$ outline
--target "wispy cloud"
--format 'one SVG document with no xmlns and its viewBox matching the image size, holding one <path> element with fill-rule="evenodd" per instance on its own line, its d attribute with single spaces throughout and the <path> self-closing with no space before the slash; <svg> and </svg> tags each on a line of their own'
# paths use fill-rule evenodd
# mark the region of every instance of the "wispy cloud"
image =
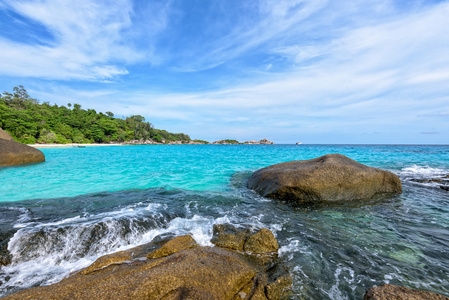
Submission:
<svg viewBox="0 0 449 300">
<path fill-rule="evenodd" d="M 449 29 L 449 4 L 443 3 L 430 8 L 406 14 L 392 20 L 345 30 L 338 39 L 333 39 L 321 44 L 322 49 L 306 55 L 301 54 L 304 49 L 300 47 L 290 49 L 290 54 L 296 57 L 300 55 L 313 57 L 317 51 L 321 55 L 320 59 L 303 68 L 301 59 L 296 60 L 297 66 L 286 72 L 263 78 L 262 82 L 244 83 L 239 86 L 225 88 L 219 91 L 193 94 L 155 95 L 140 100 L 139 109 L 156 118 L 155 111 L 183 111 L 183 120 L 214 119 L 217 123 L 242 128 L 250 123 L 258 125 L 259 131 L 278 136 L 280 128 L 284 128 L 286 136 L 292 133 L 292 127 L 296 127 L 296 131 L 322 132 L 339 129 L 355 133 L 374 131 L 401 138 L 401 132 L 414 128 L 418 131 L 425 132 L 420 126 L 427 126 L 427 122 L 435 122 L 422 114 L 432 114 L 449 109 L 449 101 L 441 95 L 447 95 L 449 88 L 445 79 L 449 70 L 449 57 L 443 53 L 448 52 L 449 37 L 446 33 Z M 232 115 L 238 124 L 227 124 Z M 437 125 L 449 129 L 442 122 Z M 296 55 L 294 49 L 299 50 Z"/>
<path fill-rule="evenodd" d="M 0 69 L 3 74 L 15 76 L 29 76 L 54 79 L 71 79 L 94 80 L 106 79 L 120 75 L 127 74 L 127 69 L 113 62 L 119 61 L 123 62 L 135 60 L 140 55 L 123 43 L 122 34 L 131 24 L 129 16 L 132 10 L 132 4 L 126 0 L 110 2 L 83 0 L 74 2 L 66 1 L 36 1 L 16 0 L 14 1 L 6 1 L 3 7 L 44 26 L 54 36 L 54 42 L 50 45 L 28 45 L 21 42 L 19 35 L 15 41 L 3 38 L 0 39 Z"/>
<path fill-rule="evenodd" d="M 425 135 L 432 134 L 439 134 L 439 132 L 438 132 L 433 129 L 431 130 L 427 130 L 420 133 L 423 134 L 427 134 Z"/>
<path fill-rule="evenodd" d="M 250 51 L 258 52 L 258 47 L 266 43 L 270 43 L 295 32 L 305 30 L 298 24 L 326 6 L 328 0 L 296 0 L 292 1 L 284 0 L 279 1 L 267 0 L 255 1 L 250 4 L 240 2 L 230 1 L 222 7 L 221 11 L 216 19 L 205 25 L 209 27 L 208 34 L 202 41 L 201 47 L 196 48 L 195 52 L 191 51 L 184 51 L 180 48 L 178 55 L 181 59 L 178 60 L 176 69 L 182 71 L 197 71 L 212 68 L 229 61 L 237 58 Z M 222 30 L 222 23 L 233 23 L 226 32 Z M 227 16 L 233 16 L 236 14 L 240 17 L 230 20 Z M 218 36 L 217 32 L 222 32 Z"/>
</svg>

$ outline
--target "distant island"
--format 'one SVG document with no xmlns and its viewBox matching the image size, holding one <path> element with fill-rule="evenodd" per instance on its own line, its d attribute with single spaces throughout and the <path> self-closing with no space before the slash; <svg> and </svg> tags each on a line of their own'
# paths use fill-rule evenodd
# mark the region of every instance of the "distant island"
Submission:
<svg viewBox="0 0 449 300">
<path fill-rule="evenodd" d="M 7 132 L 17 141 L 24 144 L 112 144 L 137 145 L 168 144 L 172 145 L 183 144 L 274 144 L 266 139 L 258 141 L 248 141 L 241 143 L 236 140 L 229 139 L 212 142 L 197 139 L 193 140 L 186 133 L 172 133 L 161 129 L 157 129 L 141 115 L 135 115 L 124 118 L 116 118 L 112 112 L 98 113 L 92 109 L 82 109 L 81 105 L 69 103 L 65 106 L 52 105 L 48 102 L 41 102 L 31 97 L 23 86 L 13 87 L 13 92 L 5 92 L 0 95 L 0 127 Z"/>
<path fill-rule="evenodd" d="M 264 145 L 275 144 L 272 142 L 267 140 L 267 139 L 263 139 L 259 141 L 252 140 L 250 141 L 246 141 L 242 143 L 241 143 L 236 140 L 222 140 L 211 143 L 214 144 L 266 144 Z"/>
<path fill-rule="evenodd" d="M 202 144 L 219 145 L 270 145 L 274 144 L 273 142 L 266 140 L 268 139 L 263 139 L 259 141 L 252 140 L 250 141 L 246 141 L 242 143 L 236 140 L 230 139 L 221 140 L 213 142 L 210 142 L 203 140 L 194 139 L 189 141 L 170 141 L 168 142 L 164 141 L 161 143 L 156 142 L 152 140 L 136 140 L 120 143 L 126 145 L 135 145 L 156 144 L 160 144 L 179 145 L 183 144 L 196 145 Z"/>
</svg>

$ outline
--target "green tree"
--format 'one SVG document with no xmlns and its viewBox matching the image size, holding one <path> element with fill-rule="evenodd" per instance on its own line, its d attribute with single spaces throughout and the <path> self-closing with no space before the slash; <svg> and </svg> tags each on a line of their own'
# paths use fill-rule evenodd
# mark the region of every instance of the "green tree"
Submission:
<svg viewBox="0 0 449 300">
<path fill-rule="evenodd" d="M 103 142 L 103 140 L 105 136 L 104 132 L 100 126 L 96 124 L 94 124 L 91 129 L 91 136 L 92 138 L 95 142 L 99 143 Z"/>
<path fill-rule="evenodd" d="M 72 142 L 81 143 L 93 142 L 126 141 L 138 139 L 152 139 L 159 142 L 164 141 L 179 141 L 188 142 L 191 137 L 182 133 L 171 133 L 164 130 L 156 129 L 140 115 L 134 115 L 123 119 L 115 118 L 113 112 L 99 113 L 92 109 L 82 109 L 80 104 L 73 104 L 73 110 L 71 102 L 66 106 L 51 105 L 47 100 L 41 103 L 30 96 L 22 85 L 14 88 L 12 93 L 6 92 L 0 94 L 0 127 L 7 131 L 18 141 L 24 143 L 68 143 Z"/>
</svg>

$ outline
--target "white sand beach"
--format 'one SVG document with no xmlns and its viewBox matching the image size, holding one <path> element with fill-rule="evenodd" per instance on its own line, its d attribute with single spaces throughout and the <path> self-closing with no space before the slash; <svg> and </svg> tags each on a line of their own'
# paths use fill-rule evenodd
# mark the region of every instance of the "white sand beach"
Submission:
<svg viewBox="0 0 449 300">
<path fill-rule="evenodd" d="M 65 148 L 72 147 L 82 147 L 101 146 L 124 146 L 121 144 L 101 144 L 97 143 L 81 144 L 72 143 L 68 144 L 31 144 L 27 145 L 36 148 L 50 148 L 55 147 L 62 148 L 67 147 Z"/>
</svg>

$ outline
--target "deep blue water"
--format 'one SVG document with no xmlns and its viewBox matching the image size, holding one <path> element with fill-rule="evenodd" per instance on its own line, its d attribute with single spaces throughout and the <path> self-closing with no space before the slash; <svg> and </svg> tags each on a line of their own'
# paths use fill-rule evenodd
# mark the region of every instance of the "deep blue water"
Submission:
<svg viewBox="0 0 449 300">
<path fill-rule="evenodd" d="M 183 146 L 132 146 L 41 149 L 46 156 L 46 163 L 0 168 L 0 234 L 9 238 L 8 249 L 13 255 L 13 264 L 0 269 L 0 296 L 28 287 L 56 282 L 71 272 L 89 265 L 99 256 L 148 242 L 161 233 L 190 234 L 202 245 L 210 245 L 213 223 L 227 223 L 255 228 L 267 227 L 274 232 L 281 247 L 280 252 L 290 269 L 294 279 L 292 299 L 362 299 L 366 289 L 372 286 L 389 283 L 428 290 L 449 295 L 449 192 L 439 188 L 435 183 L 418 183 L 411 180 L 422 178 L 439 178 L 449 174 L 449 146 L 355 145 L 187 145 Z M 404 194 L 378 197 L 366 201 L 327 205 L 293 205 L 263 198 L 246 188 L 246 181 L 254 170 L 276 163 L 314 158 L 329 153 L 343 154 L 363 164 L 391 171 L 399 175 L 403 183 Z"/>
</svg>

